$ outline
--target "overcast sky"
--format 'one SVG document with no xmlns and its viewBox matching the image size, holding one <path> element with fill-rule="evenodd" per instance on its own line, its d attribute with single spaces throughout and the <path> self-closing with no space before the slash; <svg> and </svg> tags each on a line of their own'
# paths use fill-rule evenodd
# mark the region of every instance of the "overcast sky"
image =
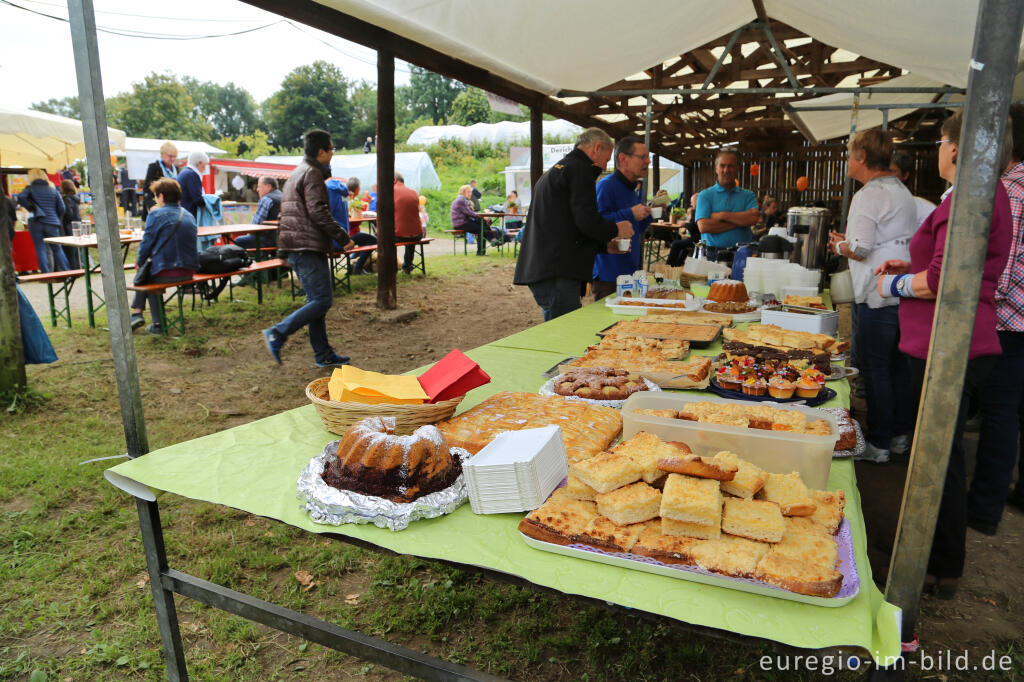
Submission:
<svg viewBox="0 0 1024 682">
<path fill-rule="evenodd" d="M 123 0 L 94 0 L 97 26 L 102 29 L 167 36 L 200 36 L 224 34 L 275 24 L 243 35 L 192 40 L 172 40 L 121 36 L 99 31 L 98 36 L 104 93 L 108 96 L 125 91 L 152 72 L 168 72 L 224 84 L 230 81 L 247 89 L 260 102 L 276 91 L 285 75 L 298 66 L 322 59 L 337 65 L 348 79 L 376 81 L 376 53 L 370 49 L 300 24 L 289 25 L 281 17 L 234 0 L 177 0 L 172 3 L 131 2 Z M 78 94 L 69 23 L 30 13 L 13 5 L 67 19 L 67 6 L 57 0 L 0 0 L 0 89 L 5 106 L 26 108 L 35 102 Z M 408 65 L 396 61 L 396 83 L 408 83 Z"/>
</svg>

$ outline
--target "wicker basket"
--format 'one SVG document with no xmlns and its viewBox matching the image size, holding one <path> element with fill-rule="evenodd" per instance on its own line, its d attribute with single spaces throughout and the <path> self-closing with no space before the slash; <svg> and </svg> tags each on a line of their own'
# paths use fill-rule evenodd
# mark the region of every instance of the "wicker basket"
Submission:
<svg viewBox="0 0 1024 682">
<path fill-rule="evenodd" d="M 306 388 L 306 395 L 311 400 L 327 431 L 343 436 L 349 426 L 362 419 L 375 416 L 395 417 L 397 434 L 409 434 L 420 426 L 434 423 L 452 416 L 464 396 L 458 397 L 432 404 L 372 404 L 330 401 L 328 391 L 329 376 L 312 381 Z"/>
</svg>

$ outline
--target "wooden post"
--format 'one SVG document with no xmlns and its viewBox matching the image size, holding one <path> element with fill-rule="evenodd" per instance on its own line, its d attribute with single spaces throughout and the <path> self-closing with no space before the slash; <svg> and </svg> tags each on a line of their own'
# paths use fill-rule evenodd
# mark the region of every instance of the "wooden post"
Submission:
<svg viewBox="0 0 1024 682">
<path fill-rule="evenodd" d="M 27 382 L 25 370 L 14 265 L 12 258 L 12 247 L 7 225 L 0 225 L 0 392 L 19 386 L 25 386 Z M 0 196 L 0 202 L 6 202 L 7 198 Z M 0 204 L 0 211 L 5 208 Z"/>
<path fill-rule="evenodd" d="M 530 111 L 531 115 L 530 122 L 530 176 L 531 194 L 540 178 L 543 173 L 543 156 L 542 152 L 543 138 L 542 111 L 539 104 L 531 107 Z"/>
<path fill-rule="evenodd" d="M 396 283 L 397 259 L 395 232 L 394 183 L 395 161 L 394 70 L 394 57 L 392 51 L 378 50 L 377 121 L 378 144 L 377 151 L 377 186 L 378 287 L 377 306 L 383 309 L 395 309 L 397 305 Z"/>
</svg>

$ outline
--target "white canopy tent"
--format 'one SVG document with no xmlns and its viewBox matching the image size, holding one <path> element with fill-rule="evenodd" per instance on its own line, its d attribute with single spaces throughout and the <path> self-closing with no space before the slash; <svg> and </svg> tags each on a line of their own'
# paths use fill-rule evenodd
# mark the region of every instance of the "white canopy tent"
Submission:
<svg viewBox="0 0 1024 682">
<path fill-rule="evenodd" d="M 507 143 L 519 141 L 530 141 L 530 121 L 517 122 L 505 121 L 493 124 L 479 123 L 468 126 L 451 125 L 441 126 L 424 126 L 416 129 L 407 140 L 407 144 L 428 146 L 442 139 L 454 139 L 469 143 L 477 142 L 500 143 Z M 583 130 L 580 126 L 561 120 L 546 120 L 542 122 L 543 136 L 571 138 L 576 136 Z"/>
<path fill-rule="evenodd" d="M 85 141 L 82 123 L 78 120 L 32 110 L 11 108 L 0 106 L 0 166 L 9 167 L 41 168 L 50 173 L 58 171 L 85 156 Z M 123 145 L 126 138 L 124 132 L 107 127 L 111 150 Z"/>
<path fill-rule="evenodd" d="M 441 181 L 427 152 L 403 152 L 395 154 L 395 170 L 403 175 L 406 185 L 418 191 L 422 189 L 441 189 Z M 377 154 L 353 154 L 351 155 L 335 155 L 331 161 L 332 174 L 337 177 L 349 178 L 354 176 L 359 178 L 362 188 L 367 189 L 377 182 Z M 255 162 L 263 162 L 294 165 L 298 165 L 304 157 L 298 156 L 281 156 L 265 155 L 257 158 Z"/>
<path fill-rule="evenodd" d="M 613 0 L 520 0 L 511 18 L 505 4 L 472 2 L 412 2 L 408 0 L 318 0 L 319 4 L 333 8 L 487 70 L 520 85 L 551 95 L 563 90 L 595 90 L 704 45 L 712 37 L 724 35 L 758 18 L 751 0 L 692 0 L 688 2 L 649 2 L 634 8 L 650 20 L 616 27 L 615 49 L 610 49 L 607 40 L 581 38 L 606 35 L 609 18 L 622 15 L 622 4 Z M 852 5 L 844 0 L 763 0 L 766 14 L 827 44 L 900 67 L 916 75 L 953 86 L 965 87 L 978 6 L 978 0 L 939 0 L 904 2 L 865 0 Z M 510 26 L 517 40 L 462 40 L 477 33 L 480 26 Z M 672 30 L 655 30 L 655 25 Z"/>
<path fill-rule="evenodd" d="M 180 162 L 186 160 L 190 152 L 201 151 L 212 157 L 228 153 L 207 143 L 198 141 L 127 137 L 122 142 L 114 154 L 126 158 L 129 177 L 133 180 L 140 180 L 145 178 L 147 168 L 149 164 L 159 159 L 159 148 L 166 142 L 172 142 L 177 149 Z"/>
</svg>

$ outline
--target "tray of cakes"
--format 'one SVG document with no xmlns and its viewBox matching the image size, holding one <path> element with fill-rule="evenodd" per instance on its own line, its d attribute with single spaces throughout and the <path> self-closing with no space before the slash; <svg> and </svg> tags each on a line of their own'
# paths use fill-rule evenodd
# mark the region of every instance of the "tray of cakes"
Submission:
<svg viewBox="0 0 1024 682">
<path fill-rule="evenodd" d="M 801 370 L 787 362 L 773 359 L 759 362 L 752 356 L 741 356 L 720 362 L 711 379 L 710 387 L 713 392 L 724 397 L 751 401 L 802 402 L 812 407 L 828 401 L 837 396 L 834 390 L 825 386 L 826 377 L 818 370 L 812 367 Z"/>
<path fill-rule="evenodd" d="M 668 339 L 687 342 L 689 347 L 701 348 L 706 347 L 717 341 L 722 332 L 723 326 L 716 324 L 694 324 L 671 322 L 656 322 L 633 320 L 616 322 L 597 332 L 598 337 L 621 336 L 661 339 Z"/>
<path fill-rule="evenodd" d="M 539 388 L 538 393 L 546 396 L 559 395 L 571 400 L 580 400 L 618 409 L 629 396 L 638 391 L 661 391 L 657 384 L 642 376 L 624 370 L 605 367 L 594 367 L 577 369 L 552 377 Z"/>
<path fill-rule="evenodd" d="M 694 356 L 684 360 L 672 360 L 655 351 L 631 350 L 611 350 L 603 349 L 599 346 L 591 346 L 583 356 L 575 358 L 568 358 L 549 370 L 545 375 L 552 376 L 583 368 L 612 368 L 622 370 L 645 377 L 662 388 L 689 389 L 704 389 L 708 387 L 711 370 L 712 358 L 704 356 Z"/>
<path fill-rule="evenodd" d="M 369 417 L 352 424 L 340 439 L 328 443 L 320 454 L 314 457 L 300 474 L 297 485 L 297 495 L 312 520 L 317 523 L 332 525 L 371 523 L 379 527 L 397 531 L 405 529 L 413 521 L 449 514 L 469 498 L 462 471 L 462 462 L 472 456 L 467 450 L 450 446 L 442 433 L 433 425 L 421 426 L 410 434 L 397 434 L 395 417 Z"/>
<path fill-rule="evenodd" d="M 741 456 L 725 449 L 709 456 L 696 456 L 684 442 L 668 441 L 641 430 L 608 451 L 570 465 L 567 481 L 542 506 L 529 513 L 518 526 L 525 542 L 534 548 L 568 556 L 761 595 L 829 607 L 841 606 L 858 594 L 860 585 L 850 524 L 844 519 L 845 495 L 843 491 L 811 490 L 797 473 L 770 473 Z"/>
<path fill-rule="evenodd" d="M 634 297 L 610 296 L 605 298 L 605 305 L 611 308 L 614 314 L 637 316 L 646 314 L 648 310 L 698 311 L 702 302 L 689 293 L 678 290 L 671 290 L 672 295 L 686 297 L 680 299 L 670 298 Z"/>
</svg>

